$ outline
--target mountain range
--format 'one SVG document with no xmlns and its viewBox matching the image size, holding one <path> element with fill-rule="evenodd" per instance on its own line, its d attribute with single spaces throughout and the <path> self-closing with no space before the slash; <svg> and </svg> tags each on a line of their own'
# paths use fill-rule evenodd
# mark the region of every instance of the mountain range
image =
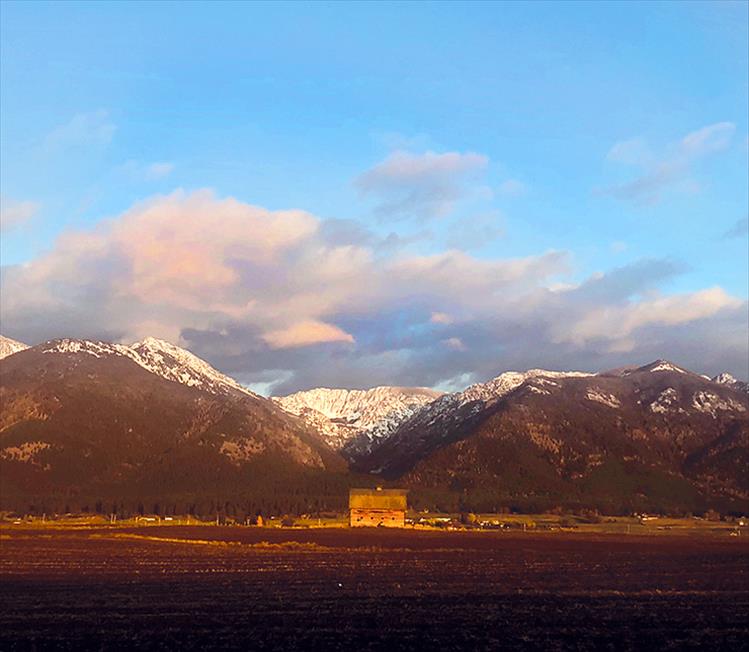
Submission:
<svg viewBox="0 0 749 652">
<path fill-rule="evenodd" d="M 0 336 L 0 507 L 21 510 L 101 509 L 190 511 L 207 514 L 222 510 L 280 512 L 343 508 L 348 486 L 385 482 L 410 488 L 413 507 L 482 511 L 594 508 L 609 513 L 634 511 L 697 512 L 711 507 L 734 512 L 749 512 L 749 397 L 746 384 L 725 374 L 709 379 L 665 360 L 599 373 L 545 371 L 508 372 L 459 392 L 445 394 L 424 388 L 378 387 L 368 390 L 319 388 L 270 399 L 257 395 L 183 348 L 151 337 L 131 345 L 62 338 L 31 347 Z"/>
</svg>

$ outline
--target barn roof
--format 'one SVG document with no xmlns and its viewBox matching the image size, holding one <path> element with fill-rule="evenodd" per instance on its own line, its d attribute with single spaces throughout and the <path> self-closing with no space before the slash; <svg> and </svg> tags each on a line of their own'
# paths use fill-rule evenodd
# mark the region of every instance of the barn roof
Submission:
<svg viewBox="0 0 749 652">
<path fill-rule="evenodd" d="M 382 509 L 403 510 L 407 510 L 407 490 L 401 489 L 350 489 L 349 506 L 352 509 Z"/>
</svg>

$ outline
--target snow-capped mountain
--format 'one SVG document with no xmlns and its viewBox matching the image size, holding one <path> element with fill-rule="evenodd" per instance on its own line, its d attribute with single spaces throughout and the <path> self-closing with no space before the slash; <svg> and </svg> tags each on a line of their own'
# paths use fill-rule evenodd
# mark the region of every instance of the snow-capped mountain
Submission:
<svg viewBox="0 0 749 652">
<path fill-rule="evenodd" d="M 567 378 L 584 378 L 593 376 L 594 374 L 576 371 L 563 372 L 533 369 L 525 372 L 508 371 L 486 382 L 472 385 L 463 391 L 444 395 L 424 407 L 402 422 L 403 426 L 415 430 L 420 430 L 440 428 L 447 429 L 471 416 L 481 412 L 494 402 L 525 384 L 529 387 L 529 391 L 546 394 L 550 394 L 550 388 L 559 387 L 558 379 Z"/>
<path fill-rule="evenodd" d="M 99 358 L 109 356 L 129 358 L 148 371 L 168 380 L 206 391 L 213 394 L 222 394 L 237 393 L 257 397 L 254 393 L 243 387 L 233 379 L 221 373 L 205 361 L 186 350 L 163 340 L 149 337 L 130 346 L 120 344 L 89 340 L 65 339 L 53 340 L 41 345 L 41 351 L 46 354 L 84 354 Z"/>
<path fill-rule="evenodd" d="M 694 508 L 710 496 L 742 510 L 749 504 L 749 397 L 726 383 L 720 383 L 660 359 L 647 365 L 596 374 L 534 370 L 525 373 L 507 372 L 490 381 L 439 398 L 408 419 L 367 456 L 354 460 L 354 469 L 395 479 L 406 485 L 429 490 L 454 509 L 465 508 L 488 512 L 503 504 L 516 504 L 535 509 L 581 500 L 626 510 L 663 505 Z"/>
<path fill-rule="evenodd" d="M 345 474 L 348 464 L 315 433 L 270 400 L 247 393 L 203 361 L 170 344 L 150 339 L 132 347 L 99 341 L 64 339 L 36 345 L 0 361 L 1 408 L 0 413 L 0 475 L 3 481 L 0 509 L 25 509 L 30 496 L 40 496 L 58 512 L 69 502 L 77 510 L 98 501 L 129 501 L 131 511 L 146 496 L 151 504 L 177 501 L 234 500 L 272 496 L 268 509 L 290 509 L 290 498 L 285 507 L 272 507 L 279 496 L 316 496 L 324 505 L 324 498 L 315 494 L 329 473 Z"/>
<path fill-rule="evenodd" d="M 0 335 L 0 359 L 2 359 L 20 351 L 27 349 L 28 345 L 4 336 Z"/>
<path fill-rule="evenodd" d="M 730 387 L 744 392 L 749 393 L 749 383 L 737 379 L 729 373 L 722 373 L 712 378 L 712 382 Z"/>
<path fill-rule="evenodd" d="M 623 371 L 621 375 L 625 376 L 634 373 L 648 372 L 652 373 L 663 372 L 669 372 L 685 374 L 693 374 L 688 370 L 683 368 L 669 361 L 661 359 L 659 359 L 645 365 Z"/>
<path fill-rule="evenodd" d="M 741 384 L 726 373 L 711 379 L 664 360 L 596 374 L 539 370 L 509 372 L 449 395 L 422 388 L 379 387 L 370 390 L 316 389 L 270 400 L 254 395 L 201 359 L 169 342 L 148 338 L 131 346 L 90 340 L 60 339 L 15 352 L 0 363 L 4 407 L 0 414 L 0 464 L 21 506 L 39 486 L 50 486 L 55 495 L 69 495 L 71 478 L 86 478 L 86 498 L 101 499 L 100 489 L 114 482 L 123 496 L 136 496 L 145 489 L 153 499 L 211 492 L 218 486 L 231 497 L 243 486 L 251 499 L 272 487 L 272 499 L 291 478 L 312 482 L 309 491 L 335 485 L 348 469 L 380 475 L 439 499 L 441 508 L 489 511 L 516 503 L 533 509 L 584 504 L 625 511 L 667 508 L 696 510 L 709 503 L 744 512 L 749 504 L 749 398 Z"/>
<path fill-rule="evenodd" d="M 320 388 L 299 392 L 283 397 L 273 397 L 274 401 L 286 411 L 298 416 L 319 432 L 335 450 L 343 449 L 350 455 L 360 455 L 367 452 L 380 441 L 386 438 L 405 420 L 440 396 L 440 392 L 424 388 L 409 388 L 384 386 L 366 390 L 353 390 Z"/>
<path fill-rule="evenodd" d="M 240 392 L 254 397 L 258 396 L 228 376 L 218 371 L 205 361 L 186 350 L 163 340 L 148 337 L 128 347 L 137 355 L 137 362 L 146 369 L 164 378 L 190 386 L 198 387 L 212 393 Z"/>
</svg>

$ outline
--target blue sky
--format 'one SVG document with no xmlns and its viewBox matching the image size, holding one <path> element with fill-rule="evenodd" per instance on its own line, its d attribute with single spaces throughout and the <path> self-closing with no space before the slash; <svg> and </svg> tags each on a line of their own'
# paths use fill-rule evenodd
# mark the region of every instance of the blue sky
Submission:
<svg viewBox="0 0 749 652">
<path fill-rule="evenodd" d="M 63 335 L 132 338 L 151 330 L 187 345 L 249 382 L 292 388 L 318 383 L 367 385 L 388 381 L 438 385 L 480 379 L 513 365 L 561 364 L 591 367 L 638 360 L 651 353 L 645 339 L 707 371 L 726 365 L 746 377 L 747 217 L 749 213 L 747 3 L 249 3 L 1 3 L 0 177 L 3 205 L 4 334 L 30 340 Z M 324 310 L 282 308 L 252 292 L 230 253 L 257 236 L 239 226 L 208 252 L 230 266 L 236 283 L 220 306 L 200 312 L 198 295 L 140 295 L 132 288 L 155 287 L 153 278 L 120 277 L 102 261 L 127 255 L 114 234 L 146 202 L 177 202 L 176 213 L 192 210 L 191 193 L 209 188 L 216 206 L 195 209 L 223 215 L 229 199 L 272 212 L 296 208 L 314 216 L 316 233 L 293 258 L 367 256 L 397 284 L 413 283 L 413 291 L 394 297 L 373 288 L 368 310 L 348 311 L 344 292 Z M 482 274 L 507 261 L 534 260 L 557 251 L 560 263 L 517 289 L 467 280 L 451 294 L 394 275 L 416 261 L 436 261 L 448 251 L 464 274 Z M 510 311 L 533 321 L 546 320 L 540 351 L 508 334 L 509 324 L 495 318 Z M 638 280 L 583 308 L 570 294 L 597 280 L 628 276 Z M 566 306 L 553 316 L 528 310 L 543 290 Z M 321 291 L 366 273 L 340 265 L 320 282 Z M 702 336 L 729 331 L 730 347 L 704 347 Z M 627 332 L 614 336 L 602 331 L 607 319 L 631 321 Z M 102 260 L 91 263 L 87 234 L 101 237 Z M 111 314 L 122 326 L 75 317 L 89 312 Z M 682 319 L 635 317 L 648 311 L 648 304 Z M 257 315 L 240 311 L 232 301 L 260 306 Z M 462 287 L 479 293 L 470 304 L 459 300 Z M 575 324 L 562 336 L 555 331 L 557 318 Z M 301 282 L 289 280 L 288 293 L 296 296 Z M 103 298 L 117 290 L 122 305 Z M 159 238 L 145 227 L 139 238 Z M 112 279 L 108 289 L 99 287 L 102 276 Z M 144 267 L 131 256 L 129 270 Z M 434 334 L 432 323 L 451 328 Z M 310 375 L 309 366 L 330 370 Z"/>
</svg>

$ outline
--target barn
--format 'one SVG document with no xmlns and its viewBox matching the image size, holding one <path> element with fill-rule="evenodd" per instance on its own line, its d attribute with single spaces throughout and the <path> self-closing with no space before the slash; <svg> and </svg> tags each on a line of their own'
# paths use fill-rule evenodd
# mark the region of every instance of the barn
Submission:
<svg viewBox="0 0 749 652">
<path fill-rule="evenodd" d="M 349 498 L 350 522 L 350 527 L 404 527 L 407 507 L 407 491 L 402 489 L 384 489 L 378 487 L 374 489 L 351 489 Z"/>
</svg>

